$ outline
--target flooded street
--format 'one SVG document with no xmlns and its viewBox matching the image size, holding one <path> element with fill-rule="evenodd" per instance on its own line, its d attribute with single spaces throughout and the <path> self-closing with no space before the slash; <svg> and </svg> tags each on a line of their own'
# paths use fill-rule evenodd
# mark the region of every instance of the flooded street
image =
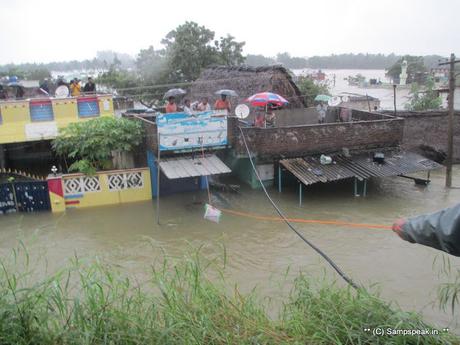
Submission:
<svg viewBox="0 0 460 345">
<path fill-rule="evenodd" d="M 205 244 L 204 253 L 222 253 L 221 245 L 226 246 L 229 282 L 238 284 L 245 293 L 256 285 L 263 296 L 280 297 L 280 283 L 286 280 L 286 287 L 290 286 L 290 280 L 301 270 L 315 277 L 321 277 L 324 271 L 334 279 L 340 280 L 321 258 L 301 241 L 285 224 L 224 214 L 219 225 L 203 219 L 203 203 L 207 198 L 206 193 L 192 194 L 161 197 L 161 226 L 156 226 L 155 201 L 81 210 L 68 210 L 63 216 L 49 213 L 15 214 L 0 217 L 0 251 L 5 256 L 22 239 L 32 254 L 45 251 L 50 270 L 54 270 L 66 264 L 75 253 L 81 257 L 103 256 L 131 273 L 139 273 L 165 250 L 169 255 L 181 255 L 191 246 Z M 434 257 L 441 257 L 440 251 L 402 241 L 389 230 L 370 229 L 316 224 L 294 224 L 305 236 L 324 251 L 349 275 L 357 282 L 367 286 L 377 282 L 384 299 L 397 302 L 403 309 L 423 312 L 425 319 L 440 326 L 454 328 L 450 323 L 453 315 L 441 311 L 432 303 L 436 301 L 436 290 L 441 281 L 438 277 L 439 264 L 433 267 Z M 460 202 L 460 189 L 444 190 L 444 171 L 438 171 L 431 174 L 432 183 L 426 188 L 414 185 L 412 181 L 400 178 L 392 178 L 371 180 L 367 198 L 353 198 L 353 182 L 314 186 L 304 190 L 304 204 L 299 208 L 296 188 L 285 188 L 281 194 L 274 188 L 270 189 L 271 195 L 288 217 L 391 225 L 396 218 L 434 211 Z M 270 216 L 276 215 L 262 192 L 242 186 L 241 194 L 212 193 L 213 203 L 218 207 Z M 460 165 L 454 169 L 454 185 L 460 186 Z M 451 257 L 452 268 L 460 268 L 460 258 Z M 289 274 L 283 276 L 289 266 Z"/>
</svg>

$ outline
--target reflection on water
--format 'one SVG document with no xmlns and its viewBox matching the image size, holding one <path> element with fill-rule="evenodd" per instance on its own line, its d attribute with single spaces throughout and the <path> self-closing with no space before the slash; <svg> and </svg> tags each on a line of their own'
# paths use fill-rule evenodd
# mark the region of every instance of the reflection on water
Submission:
<svg viewBox="0 0 460 345">
<path fill-rule="evenodd" d="M 337 278 L 323 260 L 295 236 L 284 224 L 233 216 L 224 214 L 219 225 L 203 220 L 203 203 L 207 198 L 206 193 L 169 196 L 161 199 L 161 226 L 156 225 L 154 202 L 149 202 L 81 210 L 70 210 L 64 215 L 53 215 L 49 213 L 0 216 L 0 251 L 4 255 L 22 239 L 32 253 L 45 248 L 50 268 L 57 269 L 76 253 L 80 256 L 103 255 L 135 275 L 162 253 L 160 247 L 172 255 L 181 255 L 191 245 L 206 244 L 205 253 L 219 252 L 220 244 L 225 244 L 228 257 L 228 276 L 232 282 L 237 282 L 244 292 L 257 285 L 263 295 L 277 297 L 280 289 L 269 281 L 281 280 L 284 272 L 290 267 L 287 282 L 301 269 L 315 277 L 326 271 L 330 277 Z M 452 316 L 432 307 L 439 282 L 437 272 L 432 267 L 433 259 L 441 253 L 429 248 L 404 242 L 390 231 L 360 228 L 339 227 L 328 225 L 296 224 L 297 228 L 309 239 L 323 250 L 348 274 L 356 281 L 364 284 L 379 283 L 384 299 L 397 301 L 403 308 L 423 312 L 427 320 L 445 327 Z M 356 198 L 352 196 L 353 186 L 351 182 L 315 186 L 304 190 L 304 204 L 299 208 L 296 190 L 287 188 L 280 195 L 275 189 L 271 189 L 272 196 L 289 217 L 335 220 L 391 225 L 395 218 L 429 212 L 452 205 L 460 200 L 460 189 L 445 190 L 443 171 L 432 173 L 432 183 L 426 188 L 416 186 L 409 180 L 397 178 L 374 180 L 370 182 L 368 198 Z M 261 191 L 243 188 L 240 194 L 212 193 L 213 203 L 217 206 L 266 215 L 275 215 Z M 454 183 L 460 184 L 460 167 L 455 167 Z M 460 268 L 460 258 L 451 257 L 452 266 Z"/>
</svg>

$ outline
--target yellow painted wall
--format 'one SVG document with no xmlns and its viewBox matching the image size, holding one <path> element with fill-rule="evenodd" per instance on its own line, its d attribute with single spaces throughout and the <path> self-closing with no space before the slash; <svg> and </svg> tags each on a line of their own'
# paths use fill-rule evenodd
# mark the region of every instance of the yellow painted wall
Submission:
<svg viewBox="0 0 460 345">
<path fill-rule="evenodd" d="M 25 124 L 31 122 L 30 119 L 29 102 L 25 101 L 13 101 L 9 102 L 0 102 L 0 114 L 1 118 L 0 129 L 0 144 L 4 143 L 17 142 L 25 141 Z"/>
<path fill-rule="evenodd" d="M 71 194 L 65 194 L 66 208 L 80 208 L 93 207 L 105 205 L 118 204 L 131 202 L 152 200 L 151 189 L 150 172 L 149 168 L 142 168 L 140 169 L 133 169 L 110 171 L 97 173 L 101 189 L 100 191 L 93 191 Z M 108 179 L 107 180 L 109 174 L 136 172 L 142 172 L 143 180 L 143 188 L 133 188 L 118 190 L 109 190 Z M 72 174 L 70 175 L 64 175 L 62 180 L 84 176 L 80 174 Z"/>
<path fill-rule="evenodd" d="M 51 98 L 54 117 L 54 121 L 48 121 L 32 122 L 30 118 L 30 108 L 28 100 L 20 101 L 4 101 L 0 102 L 0 116 L 2 121 L 0 123 L 0 144 L 19 142 L 32 141 L 38 139 L 27 139 L 25 129 L 27 124 L 47 124 L 51 125 L 55 123 L 58 129 L 68 126 L 70 123 L 90 120 L 95 117 L 91 117 L 79 118 L 78 113 L 77 98 L 67 98 L 57 99 Z M 100 116 L 114 116 L 113 100 L 111 95 L 98 95 L 99 106 L 100 110 Z M 42 138 L 45 139 L 52 139 L 54 136 Z"/>
</svg>

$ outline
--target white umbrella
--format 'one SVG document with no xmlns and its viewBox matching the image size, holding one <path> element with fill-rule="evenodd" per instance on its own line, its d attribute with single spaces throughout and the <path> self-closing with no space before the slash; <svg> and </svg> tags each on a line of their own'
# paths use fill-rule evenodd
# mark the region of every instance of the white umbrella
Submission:
<svg viewBox="0 0 460 345">
<path fill-rule="evenodd" d="M 236 97 L 239 95 L 233 90 L 227 89 L 223 89 L 215 92 L 216 95 L 223 95 L 231 97 Z"/>
</svg>

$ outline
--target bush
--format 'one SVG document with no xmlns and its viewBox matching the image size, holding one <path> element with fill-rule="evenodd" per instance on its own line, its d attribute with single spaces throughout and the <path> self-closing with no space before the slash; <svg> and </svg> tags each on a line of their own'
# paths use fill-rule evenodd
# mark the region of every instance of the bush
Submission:
<svg viewBox="0 0 460 345">
<path fill-rule="evenodd" d="M 143 126 L 139 121 L 135 121 L 122 118 L 118 119 L 111 117 L 101 117 L 87 121 L 76 123 L 72 123 L 65 128 L 60 130 L 58 137 L 52 143 L 54 149 L 58 155 L 62 155 L 72 159 L 78 159 L 69 168 L 70 171 L 78 171 L 89 175 L 93 174 L 98 170 L 103 170 L 111 167 L 112 152 L 117 151 L 129 151 L 141 143 L 144 133 Z"/>
<path fill-rule="evenodd" d="M 426 84 L 426 88 L 424 91 L 420 90 L 420 86 L 416 83 L 412 83 L 409 102 L 406 106 L 407 110 L 416 111 L 435 110 L 440 108 L 442 103 L 441 97 L 437 93 L 434 89 L 434 81 L 431 79 L 429 79 Z"/>
<path fill-rule="evenodd" d="M 315 97 L 320 94 L 330 95 L 330 93 L 327 85 L 323 84 L 318 84 L 313 81 L 310 77 L 300 76 L 298 79 L 297 84 L 302 94 L 305 98 L 307 106 L 313 106 Z"/>
</svg>

